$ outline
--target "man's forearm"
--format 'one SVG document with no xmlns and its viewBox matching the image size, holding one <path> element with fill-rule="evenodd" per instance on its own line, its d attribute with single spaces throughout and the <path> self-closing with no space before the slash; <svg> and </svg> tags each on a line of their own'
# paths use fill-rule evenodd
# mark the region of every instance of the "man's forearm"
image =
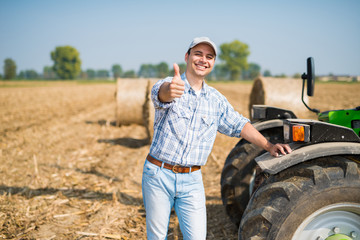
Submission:
<svg viewBox="0 0 360 240">
<path fill-rule="evenodd" d="M 264 149 L 269 152 L 272 156 L 278 157 L 280 153 L 284 155 L 288 153 L 289 153 L 293 152 L 288 144 L 276 143 L 278 144 L 273 144 L 266 139 L 258 130 L 253 127 L 251 123 L 246 123 L 241 132 L 241 136 L 248 141 Z"/>
<path fill-rule="evenodd" d="M 255 129 L 251 123 L 246 123 L 241 132 L 241 137 L 242 137 L 248 141 L 262 148 L 267 151 L 270 151 L 271 147 L 272 149 L 273 144 L 268 141 L 257 129 Z"/>
</svg>

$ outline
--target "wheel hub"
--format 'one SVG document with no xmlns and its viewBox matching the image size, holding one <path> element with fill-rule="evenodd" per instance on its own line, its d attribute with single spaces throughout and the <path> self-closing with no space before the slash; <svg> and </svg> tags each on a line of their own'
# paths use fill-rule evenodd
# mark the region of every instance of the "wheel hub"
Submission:
<svg viewBox="0 0 360 240">
<path fill-rule="evenodd" d="M 330 205 L 320 209 L 309 216 L 303 222 L 298 228 L 293 236 L 292 240 L 310 239 L 323 240 L 360 240 L 360 206 L 357 204 L 353 204 L 342 203 L 338 204 Z"/>
<path fill-rule="evenodd" d="M 352 240 L 354 239 L 346 235 L 342 234 L 335 234 L 325 239 L 326 240 Z"/>
</svg>

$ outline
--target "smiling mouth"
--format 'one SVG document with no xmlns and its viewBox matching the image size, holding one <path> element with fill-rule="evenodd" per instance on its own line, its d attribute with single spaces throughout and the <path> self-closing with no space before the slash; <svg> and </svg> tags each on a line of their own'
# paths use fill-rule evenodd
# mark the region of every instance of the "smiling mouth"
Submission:
<svg viewBox="0 0 360 240">
<path fill-rule="evenodd" d="M 208 68 L 208 67 L 203 65 L 195 64 L 195 66 L 199 69 L 204 70 Z"/>
</svg>

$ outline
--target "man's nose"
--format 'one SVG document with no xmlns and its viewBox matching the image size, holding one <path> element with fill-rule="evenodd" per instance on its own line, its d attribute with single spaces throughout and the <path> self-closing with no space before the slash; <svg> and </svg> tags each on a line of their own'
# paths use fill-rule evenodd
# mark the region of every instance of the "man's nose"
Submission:
<svg viewBox="0 0 360 240">
<path fill-rule="evenodd" d="M 200 59 L 201 62 L 206 62 L 206 56 L 202 56 Z"/>
</svg>

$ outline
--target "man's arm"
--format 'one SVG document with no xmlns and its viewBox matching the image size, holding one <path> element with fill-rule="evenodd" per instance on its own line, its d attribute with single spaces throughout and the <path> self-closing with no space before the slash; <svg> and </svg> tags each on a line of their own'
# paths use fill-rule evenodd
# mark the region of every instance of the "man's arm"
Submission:
<svg viewBox="0 0 360 240">
<path fill-rule="evenodd" d="M 174 76 L 171 82 L 166 82 L 162 84 L 159 90 L 158 97 L 161 102 L 171 102 L 176 98 L 180 98 L 184 92 L 185 88 L 185 84 L 183 80 L 181 79 L 179 67 L 175 62 L 174 64 Z"/>
<path fill-rule="evenodd" d="M 281 143 L 275 144 L 275 145 L 269 142 L 258 130 L 254 128 L 252 124 L 248 122 L 249 123 L 246 123 L 242 130 L 240 135 L 245 139 L 250 142 L 260 147 L 261 147 L 270 153 L 271 155 L 276 157 L 279 156 L 279 152 L 284 155 L 288 154 L 286 153 L 291 153 L 291 149 L 289 145 L 287 144 L 279 144 Z"/>
</svg>

